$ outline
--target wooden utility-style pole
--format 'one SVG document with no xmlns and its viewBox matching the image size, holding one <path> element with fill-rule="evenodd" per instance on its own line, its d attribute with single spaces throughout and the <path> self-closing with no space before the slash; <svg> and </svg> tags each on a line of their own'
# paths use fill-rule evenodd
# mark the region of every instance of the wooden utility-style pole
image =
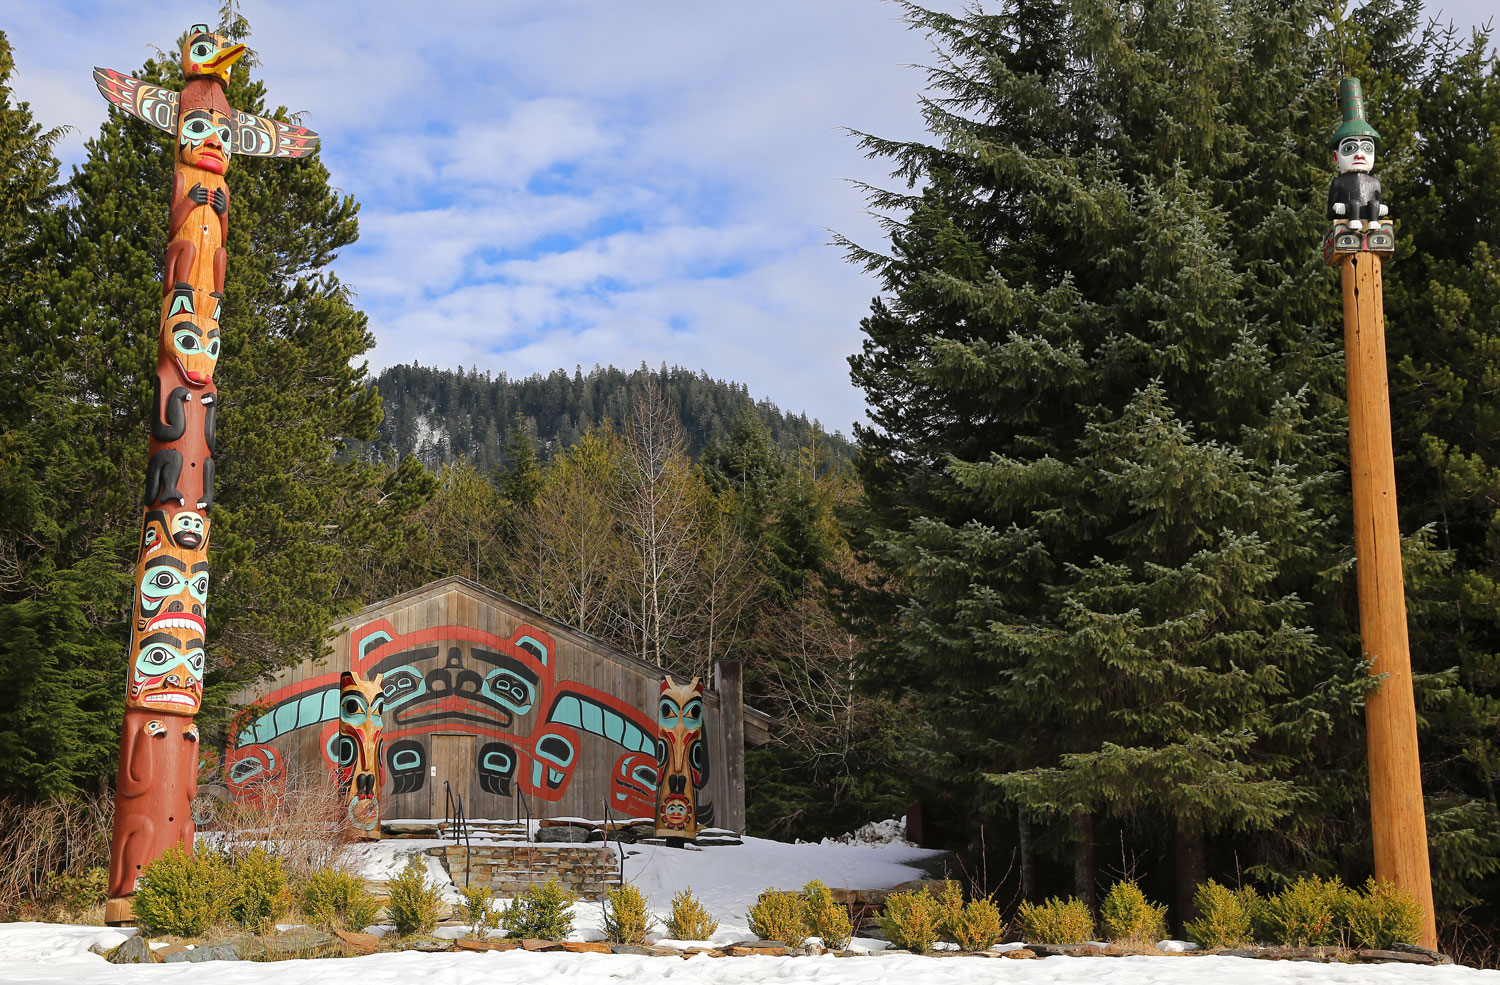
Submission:
<svg viewBox="0 0 1500 985">
<path fill-rule="evenodd" d="M 1375 253 L 1355 253 L 1341 258 L 1358 596 L 1362 650 L 1372 662 L 1371 673 L 1385 678 L 1368 697 L 1366 708 L 1368 762 L 1375 877 L 1410 891 L 1424 911 L 1422 946 L 1437 948 L 1409 648 L 1397 509 L 1382 300 L 1382 257 Z"/>
<path fill-rule="evenodd" d="M 1404 593 L 1384 331 L 1382 266 L 1395 247 L 1377 180 L 1370 173 L 1379 136 L 1365 120 L 1359 80 L 1344 79 L 1339 93 L 1344 122 L 1333 139 L 1334 153 L 1342 172 L 1329 191 L 1329 217 L 1334 222 L 1325 239 L 1325 258 L 1342 269 L 1353 513 L 1362 652 L 1371 663 L 1370 674 L 1384 677 L 1366 700 L 1367 746 L 1375 877 L 1408 891 L 1423 908 L 1422 946 L 1437 947 Z"/>
</svg>

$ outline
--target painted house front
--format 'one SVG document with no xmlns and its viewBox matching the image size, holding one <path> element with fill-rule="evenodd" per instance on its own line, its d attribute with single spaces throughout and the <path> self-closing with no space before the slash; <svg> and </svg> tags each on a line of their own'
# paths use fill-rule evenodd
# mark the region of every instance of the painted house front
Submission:
<svg viewBox="0 0 1500 985">
<path fill-rule="evenodd" d="M 226 770 L 231 796 L 248 796 L 258 783 L 313 764 L 336 774 L 340 757 L 340 678 L 347 671 L 378 684 L 383 706 L 379 748 L 378 809 L 382 818 L 444 818 L 451 794 L 461 795 L 469 818 L 654 816 L 656 803 L 658 716 L 663 670 L 464 578 L 451 577 L 374 605 L 333 626 L 330 655 L 301 662 L 237 696 L 239 703 L 254 706 L 254 715 L 232 740 Z M 704 687 L 702 735 L 705 769 L 695 778 L 698 825 L 744 831 L 743 750 L 747 735 L 752 744 L 769 737 L 768 716 L 742 706 L 738 663 L 726 662 L 717 667 L 715 687 Z"/>
</svg>

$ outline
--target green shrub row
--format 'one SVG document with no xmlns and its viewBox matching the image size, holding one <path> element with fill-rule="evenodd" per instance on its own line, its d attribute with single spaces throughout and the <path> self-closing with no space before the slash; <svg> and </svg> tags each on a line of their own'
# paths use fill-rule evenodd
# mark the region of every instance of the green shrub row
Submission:
<svg viewBox="0 0 1500 985">
<path fill-rule="evenodd" d="M 373 922 L 379 903 L 365 888 L 360 877 L 333 869 L 319 871 L 297 886 L 290 885 L 281 860 L 259 847 L 235 858 L 205 847 L 190 855 L 178 844 L 147 866 L 133 901 L 137 921 L 147 933 L 197 937 L 211 927 L 232 925 L 263 933 L 297 903 L 308 918 L 331 929 L 359 930 Z"/>
<path fill-rule="evenodd" d="M 831 889 L 819 880 L 807 882 L 801 892 L 770 889 L 763 891 L 747 913 L 750 930 L 763 940 L 779 941 L 798 947 L 810 936 L 818 937 L 826 949 L 839 950 L 846 948 L 852 936 L 852 920 L 848 907 L 834 898 Z"/>
<path fill-rule="evenodd" d="M 1241 947 L 1256 941 L 1293 946 L 1324 945 L 1388 948 L 1395 942 L 1416 943 L 1421 932 L 1422 910 L 1409 894 L 1390 884 L 1369 880 L 1362 891 L 1351 889 L 1336 879 L 1303 878 L 1267 897 L 1250 888 L 1230 889 L 1212 880 L 1198 887 L 1193 899 L 1198 918 L 1185 923 L 1187 938 L 1209 950 Z M 1099 906 L 1104 939 L 1142 947 L 1166 935 L 1166 907 L 1150 903 L 1132 880 L 1115 884 Z M 1068 944 L 1093 940 L 1096 930 L 1088 906 L 1076 898 L 1053 898 L 1041 903 L 1022 902 L 1017 915 L 1021 933 L 1029 943 Z"/>
</svg>

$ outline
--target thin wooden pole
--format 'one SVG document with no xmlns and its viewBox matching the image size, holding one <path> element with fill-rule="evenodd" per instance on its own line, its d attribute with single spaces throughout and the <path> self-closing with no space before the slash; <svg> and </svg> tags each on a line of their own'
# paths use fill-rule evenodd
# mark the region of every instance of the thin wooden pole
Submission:
<svg viewBox="0 0 1500 985">
<path fill-rule="evenodd" d="M 1361 251 L 1341 257 L 1357 577 L 1362 648 L 1375 675 L 1386 675 L 1366 701 L 1367 741 L 1375 877 L 1409 891 L 1423 909 L 1422 945 L 1431 949 L 1437 946 L 1402 572 L 1384 331 L 1381 255 Z"/>
</svg>

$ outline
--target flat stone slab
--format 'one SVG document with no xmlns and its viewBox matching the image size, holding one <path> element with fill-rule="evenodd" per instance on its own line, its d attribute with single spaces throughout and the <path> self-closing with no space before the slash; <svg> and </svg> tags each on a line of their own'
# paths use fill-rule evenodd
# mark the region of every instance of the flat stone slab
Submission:
<svg viewBox="0 0 1500 985">
<path fill-rule="evenodd" d="M 521 949 L 522 943 L 513 940 L 485 941 L 467 938 L 456 939 L 454 943 L 457 948 L 467 951 L 495 951 L 500 952 Z"/>
<path fill-rule="evenodd" d="M 334 935 L 356 954 L 363 955 L 372 954 L 379 950 L 380 944 L 380 939 L 373 935 L 354 932 L 335 930 Z"/>
</svg>

